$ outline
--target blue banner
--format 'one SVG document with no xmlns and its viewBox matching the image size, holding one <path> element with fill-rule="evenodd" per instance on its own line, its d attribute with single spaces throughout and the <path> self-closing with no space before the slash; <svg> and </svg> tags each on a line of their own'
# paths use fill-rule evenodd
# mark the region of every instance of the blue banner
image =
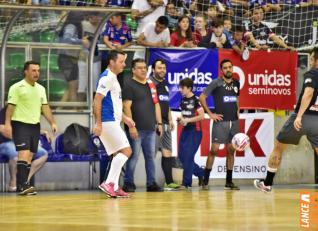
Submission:
<svg viewBox="0 0 318 231">
<path fill-rule="evenodd" d="M 191 78 L 194 82 L 194 92 L 198 97 L 209 83 L 214 79 L 218 77 L 218 51 L 209 49 L 195 50 L 166 49 L 161 49 L 151 48 L 150 53 L 149 65 L 151 65 L 155 60 L 159 58 L 165 60 L 167 64 L 167 74 L 166 79 L 169 87 L 170 105 L 172 109 L 179 109 L 181 97 L 179 90 L 179 82 L 184 78 Z M 213 107 L 212 97 L 208 97 L 208 105 L 210 108 Z"/>
</svg>

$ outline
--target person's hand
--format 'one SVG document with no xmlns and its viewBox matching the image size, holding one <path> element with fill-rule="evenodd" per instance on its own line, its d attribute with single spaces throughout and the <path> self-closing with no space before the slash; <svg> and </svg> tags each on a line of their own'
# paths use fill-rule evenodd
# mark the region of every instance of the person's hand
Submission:
<svg viewBox="0 0 318 231">
<path fill-rule="evenodd" d="M 162 137 L 163 133 L 163 125 L 162 124 L 158 124 L 157 127 L 157 131 L 159 136 Z"/>
<path fill-rule="evenodd" d="M 170 131 L 173 131 L 175 127 L 175 126 L 172 120 L 170 121 L 169 122 L 169 127 Z"/>
<path fill-rule="evenodd" d="M 55 135 L 57 133 L 58 129 L 56 124 L 54 123 L 52 123 L 51 126 L 52 133 Z"/>
<path fill-rule="evenodd" d="M 269 46 L 267 45 L 263 45 L 262 44 L 261 49 L 265 50 L 269 49 Z"/>
<path fill-rule="evenodd" d="M 302 117 L 298 116 L 297 116 L 294 122 L 294 126 L 297 131 L 301 131 L 300 130 L 302 127 Z"/>
<path fill-rule="evenodd" d="M 222 48 L 223 46 L 224 45 L 220 42 L 218 41 L 214 42 L 216 43 L 216 47 L 218 48 Z"/>
<path fill-rule="evenodd" d="M 135 128 L 137 127 L 131 127 L 130 129 L 129 127 L 129 132 L 130 136 L 133 140 L 137 140 L 139 136 L 138 133 L 137 129 Z"/>
<path fill-rule="evenodd" d="M 221 42 L 223 44 L 225 44 L 226 40 L 226 38 L 225 37 L 221 37 L 220 43 Z"/>
<path fill-rule="evenodd" d="M 4 127 L 3 134 L 6 138 L 11 139 L 12 139 L 12 128 L 11 124 L 5 124 Z"/>
<path fill-rule="evenodd" d="M 289 47 L 288 45 L 287 50 L 293 51 L 297 51 L 296 50 L 294 47 L 290 46 Z"/>
<path fill-rule="evenodd" d="M 223 115 L 221 114 L 212 113 L 210 114 L 209 115 L 210 119 L 212 119 L 214 121 L 219 122 L 223 120 Z"/>
<path fill-rule="evenodd" d="M 156 43 L 156 47 L 164 47 L 165 45 L 166 44 L 162 41 L 160 41 Z"/>
<path fill-rule="evenodd" d="M 82 39 L 82 43 L 85 48 L 89 48 L 90 46 L 90 40 L 89 42 L 88 37 L 83 37 Z"/>
<path fill-rule="evenodd" d="M 135 122 L 133 121 L 134 120 L 129 117 L 125 116 L 123 121 L 129 128 L 134 127 L 135 127 Z"/>
<path fill-rule="evenodd" d="M 102 124 L 100 123 L 96 123 L 94 128 L 93 131 L 94 135 L 97 136 L 101 136 L 102 130 Z"/>
<path fill-rule="evenodd" d="M 123 49 L 122 45 L 116 45 L 115 48 L 117 51 L 122 51 Z"/>
<path fill-rule="evenodd" d="M 49 143 L 52 143 L 52 138 L 49 133 L 48 131 L 44 131 L 43 134 L 46 138 Z"/>
<path fill-rule="evenodd" d="M 181 126 L 185 126 L 189 123 L 189 119 L 187 118 L 179 117 L 177 120 L 179 124 L 183 125 Z"/>
</svg>

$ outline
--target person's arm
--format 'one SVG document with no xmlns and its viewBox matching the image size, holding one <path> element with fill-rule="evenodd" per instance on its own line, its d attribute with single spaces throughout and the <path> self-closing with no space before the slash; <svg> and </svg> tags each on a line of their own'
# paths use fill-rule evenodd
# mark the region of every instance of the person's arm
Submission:
<svg viewBox="0 0 318 231">
<path fill-rule="evenodd" d="M 7 137 L 12 137 L 12 131 L 11 120 L 15 109 L 15 105 L 9 104 L 8 105 L 6 111 L 5 121 L 4 130 L 4 136 Z"/>
<path fill-rule="evenodd" d="M 61 42 L 65 43 L 76 44 L 82 44 L 82 39 L 79 39 L 76 35 L 77 31 L 76 26 L 72 24 L 69 24 L 64 27 L 63 35 L 61 39 Z"/>
<path fill-rule="evenodd" d="M 198 115 L 190 118 L 182 118 L 181 121 L 182 123 L 186 125 L 186 124 L 190 123 L 194 123 L 200 121 L 204 119 L 204 109 L 201 107 L 197 109 Z"/>
<path fill-rule="evenodd" d="M 95 126 L 93 130 L 93 133 L 97 136 L 101 136 L 102 128 L 102 121 L 101 116 L 102 106 L 102 102 L 105 96 L 104 95 L 100 93 L 96 93 L 94 98 L 93 105 L 93 112 L 95 120 Z"/>
<path fill-rule="evenodd" d="M 131 119 L 133 119 L 132 116 L 132 109 L 131 111 L 132 104 L 132 100 L 124 100 L 123 103 L 123 108 L 125 116 L 126 116 Z M 136 127 L 135 126 L 133 127 L 129 127 L 129 133 L 131 138 L 135 140 L 138 139 L 138 132 Z"/>
<path fill-rule="evenodd" d="M 170 131 L 173 131 L 174 129 L 174 123 L 173 122 L 171 109 L 169 107 L 169 112 L 168 116 L 169 124 Z"/>
<path fill-rule="evenodd" d="M 289 49 L 288 45 L 276 35 L 274 34 L 273 33 L 270 37 L 270 38 L 274 43 L 280 47 L 287 49 Z"/>
<path fill-rule="evenodd" d="M 240 109 L 239 100 L 239 96 L 237 96 L 237 107 L 238 109 L 237 114 L 239 120 L 240 114 Z"/>
<path fill-rule="evenodd" d="M 132 14 L 131 12 L 132 18 L 132 19 L 137 20 L 143 18 L 152 13 L 154 13 L 152 12 L 156 9 L 155 8 L 151 8 L 145 11 L 140 11 L 136 9 L 132 9 Z"/>
<path fill-rule="evenodd" d="M 56 134 L 57 130 L 57 126 L 54 119 L 52 112 L 48 104 L 43 104 L 41 110 L 42 108 L 42 113 L 43 115 L 49 123 L 51 127 L 53 134 Z"/>
<path fill-rule="evenodd" d="M 148 42 L 147 43 L 146 38 L 144 33 L 145 32 L 141 33 L 137 41 L 137 44 L 142 46 L 149 47 L 160 47 L 161 45 L 160 43 Z"/>
<path fill-rule="evenodd" d="M 239 46 L 235 44 L 235 45 L 232 46 L 232 49 L 237 53 L 240 55 L 242 55 L 244 50 L 244 47 L 243 49 L 239 47 Z"/>
<path fill-rule="evenodd" d="M 315 89 L 311 87 L 306 87 L 304 91 L 304 93 L 301 100 L 301 104 L 299 110 L 297 114 L 297 116 L 294 122 L 294 126 L 297 131 L 299 131 L 302 127 L 302 122 L 301 122 L 303 115 L 307 109 L 312 99 L 314 92 Z"/>
<path fill-rule="evenodd" d="M 113 50 L 114 48 L 115 50 L 115 46 L 112 45 L 111 41 L 110 41 L 108 36 L 104 36 L 103 39 L 104 43 L 108 48 Z"/>
<path fill-rule="evenodd" d="M 251 43 L 256 49 L 260 49 L 262 48 L 258 43 L 252 33 L 252 32 L 249 31 L 245 33 L 244 37 L 246 37 L 247 41 Z"/>
<path fill-rule="evenodd" d="M 158 133 L 159 131 L 160 135 L 161 137 L 163 133 L 163 126 L 162 121 L 161 110 L 160 105 L 161 104 L 157 103 L 155 105 L 155 110 L 157 125 Z"/>
</svg>

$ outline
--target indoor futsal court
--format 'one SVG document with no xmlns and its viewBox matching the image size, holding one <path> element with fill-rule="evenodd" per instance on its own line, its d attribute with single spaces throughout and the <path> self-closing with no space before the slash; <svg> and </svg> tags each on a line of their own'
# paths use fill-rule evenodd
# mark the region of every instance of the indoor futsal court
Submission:
<svg viewBox="0 0 318 231">
<path fill-rule="evenodd" d="M 36 197 L 22 198 L 6 194 L 1 197 L 1 230 L 119 230 L 240 230 L 260 230 L 264 231 L 271 230 L 299 230 L 300 210 L 300 189 L 310 192 L 317 192 L 314 186 L 294 185 L 296 186 L 277 186 L 271 195 L 266 195 L 256 191 L 251 186 L 242 187 L 240 191 L 230 192 L 224 192 L 223 188 L 215 186 L 210 192 L 195 189 L 191 192 L 173 192 L 155 193 L 137 192 L 129 199 L 105 199 L 104 195 L 96 191 L 87 191 L 77 192 L 73 191 L 61 192 L 44 192 Z"/>
<path fill-rule="evenodd" d="M 150 230 L 187 231 L 318 231 L 318 0 L 0 0 L 0 231 L 146 231 Z"/>
</svg>

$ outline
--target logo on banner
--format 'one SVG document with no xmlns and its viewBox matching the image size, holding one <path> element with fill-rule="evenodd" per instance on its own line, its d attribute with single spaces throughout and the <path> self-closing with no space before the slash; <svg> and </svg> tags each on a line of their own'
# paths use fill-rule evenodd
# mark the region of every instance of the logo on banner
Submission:
<svg viewBox="0 0 318 231">
<path fill-rule="evenodd" d="M 317 230 L 318 226 L 318 193 L 312 192 L 301 192 L 300 195 L 300 226 L 302 229 L 313 230 Z"/>
<path fill-rule="evenodd" d="M 194 82 L 194 84 L 207 84 L 211 83 L 212 79 L 212 73 L 210 72 L 200 72 L 199 73 L 198 68 L 193 68 L 195 69 L 191 72 L 190 73 L 187 67 L 184 71 L 180 72 L 175 72 L 173 73 L 169 72 L 167 73 L 168 79 L 168 83 L 171 84 L 179 84 L 182 79 L 187 78 L 191 78 Z"/>
<path fill-rule="evenodd" d="M 287 74 L 286 75 L 279 73 L 276 69 L 271 72 L 265 69 L 263 73 L 247 73 L 247 78 L 243 70 L 237 66 L 233 66 L 233 72 L 237 74 L 239 78 L 240 84 L 240 88 L 242 90 L 247 80 L 248 86 L 248 91 L 249 95 L 292 95 L 291 88 L 291 75 Z"/>
</svg>

